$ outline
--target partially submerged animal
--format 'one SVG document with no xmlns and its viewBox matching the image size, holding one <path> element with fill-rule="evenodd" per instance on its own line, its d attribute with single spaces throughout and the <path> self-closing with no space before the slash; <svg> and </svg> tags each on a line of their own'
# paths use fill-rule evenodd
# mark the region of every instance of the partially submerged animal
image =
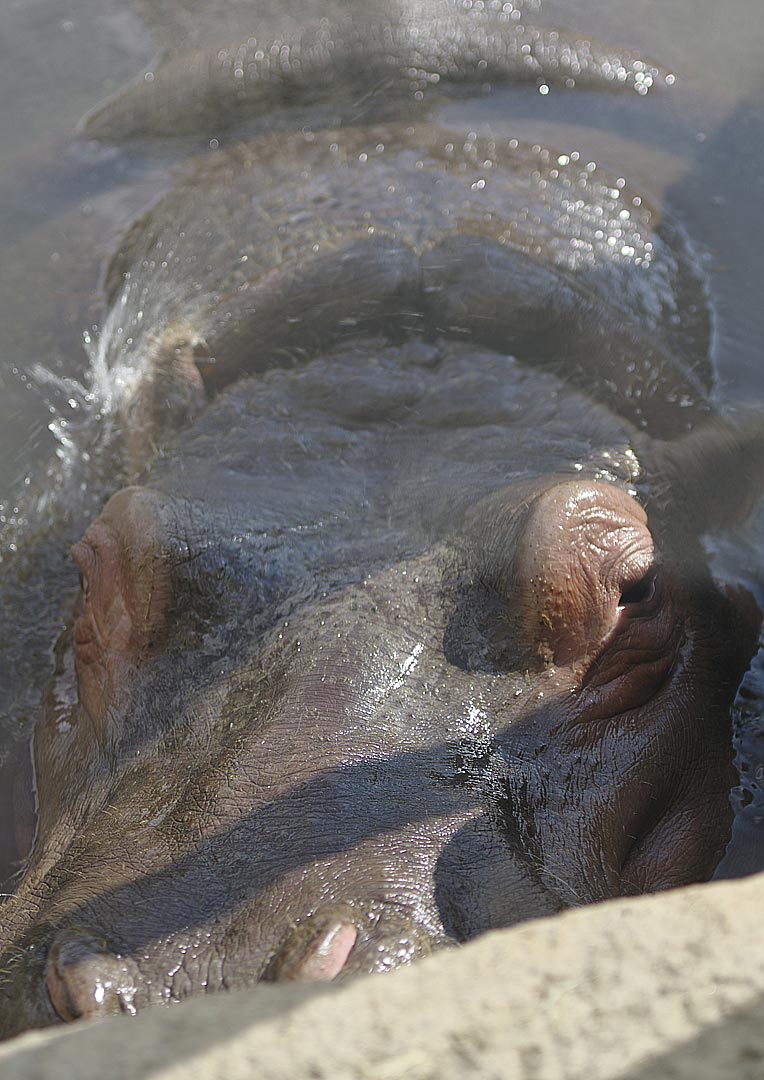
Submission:
<svg viewBox="0 0 764 1080">
<path fill-rule="evenodd" d="M 759 614 L 748 594 L 715 585 L 699 537 L 745 512 L 761 471 L 761 425 L 755 417 L 738 426 L 712 418 L 695 339 L 672 316 L 704 302 L 687 246 L 638 194 L 587 165 L 530 148 L 425 128 L 394 127 L 263 139 L 211 155 L 131 228 L 108 270 L 101 350 L 123 392 L 115 404 L 129 484 L 111 498 L 72 551 L 82 578 L 34 738 L 39 815 L 36 841 L 15 897 L 2 909 L 0 1021 L 3 1033 L 264 981 L 325 979 L 395 967 L 426 951 L 571 905 L 708 878 L 723 851 L 730 823 L 730 702 L 754 647 Z"/>
</svg>

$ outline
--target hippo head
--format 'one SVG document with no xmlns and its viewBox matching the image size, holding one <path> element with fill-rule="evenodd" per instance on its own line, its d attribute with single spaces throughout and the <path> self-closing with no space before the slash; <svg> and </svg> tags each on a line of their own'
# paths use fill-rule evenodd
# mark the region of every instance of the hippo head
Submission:
<svg viewBox="0 0 764 1080">
<path fill-rule="evenodd" d="M 505 356 L 457 343 L 395 347 L 371 339 L 336 349 L 302 367 L 232 384 L 156 461 L 143 482 L 115 494 L 72 551 L 81 578 L 72 620 L 60 641 L 35 745 L 39 808 L 38 835 L 19 893 L 5 908 L 2 1016 L 7 1031 L 267 981 L 325 979 L 392 968 L 436 947 L 572 905 L 708 878 L 724 848 L 730 821 L 730 702 L 753 649 L 758 613 L 747 595 L 722 590 L 712 581 L 698 536 L 733 513 L 738 441 L 720 428 L 659 445 L 550 375 L 526 369 Z"/>
<path fill-rule="evenodd" d="M 319 980 L 395 967 L 434 948 L 569 906 L 706 879 L 724 849 L 729 823 L 729 705 L 753 647 L 758 613 L 747 595 L 722 591 L 712 580 L 699 540 L 703 528 L 728 522 L 750 482 L 744 439 L 719 426 L 659 445 L 555 378 L 464 343 L 390 345 L 372 340 L 331 351 L 306 366 L 234 383 L 158 458 L 142 484 L 118 491 L 71 551 L 81 580 L 36 734 L 39 831 L 18 894 L 3 908 L 2 1028 L 4 1032 L 266 981 Z"/>
</svg>

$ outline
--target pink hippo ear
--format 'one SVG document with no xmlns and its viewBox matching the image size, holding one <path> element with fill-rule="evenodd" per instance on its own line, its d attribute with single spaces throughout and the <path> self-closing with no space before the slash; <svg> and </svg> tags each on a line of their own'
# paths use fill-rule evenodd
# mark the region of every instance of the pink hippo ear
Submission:
<svg viewBox="0 0 764 1080">
<path fill-rule="evenodd" d="M 79 700 L 94 722 L 100 726 L 108 710 L 116 706 L 128 688 L 132 674 L 153 652 L 163 632 L 169 600 L 170 586 L 169 560 L 162 544 L 162 500 L 157 494 L 134 486 L 118 492 L 72 550 L 72 556 L 80 572 L 81 587 L 75 610 L 75 621 L 72 635 Z"/>
</svg>

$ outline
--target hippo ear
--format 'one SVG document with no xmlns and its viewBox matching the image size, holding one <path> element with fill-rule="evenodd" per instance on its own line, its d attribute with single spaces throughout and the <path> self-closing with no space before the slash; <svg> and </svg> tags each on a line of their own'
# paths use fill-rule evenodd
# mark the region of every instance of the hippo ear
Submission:
<svg viewBox="0 0 764 1080">
<path fill-rule="evenodd" d="M 156 448 L 190 423 L 207 402 L 207 392 L 195 358 L 196 351 L 201 347 L 198 337 L 186 326 L 174 324 L 167 327 L 160 336 L 151 342 L 150 363 L 135 393 L 130 399 L 120 420 L 124 436 L 124 465 L 129 477 L 137 476 L 156 452 Z"/>
<path fill-rule="evenodd" d="M 169 563 L 161 542 L 164 503 L 155 493 L 139 488 L 126 488 L 115 495 L 71 552 L 80 573 L 81 588 L 76 607 L 72 637 L 80 703 L 97 724 L 117 704 L 128 688 L 133 671 L 151 656 L 163 632 L 169 603 L 170 583 Z"/>
<path fill-rule="evenodd" d="M 740 413 L 732 417 L 718 417 L 710 420 L 687 435 L 674 441 L 644 441 L 644 445 L 637 446 L 638 454 L 651 477 L 650 505 L 659 509 L 661 517 L 671 523 L 696 532 L 733 527 L 745 521 L 755 501 L 764 491 L 764 411 L 756 409 Z"/>
</svg>

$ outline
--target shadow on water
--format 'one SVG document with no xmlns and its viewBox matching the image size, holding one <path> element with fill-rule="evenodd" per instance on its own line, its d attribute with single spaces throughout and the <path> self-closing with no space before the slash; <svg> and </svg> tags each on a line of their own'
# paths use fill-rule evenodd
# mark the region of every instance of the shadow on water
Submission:
<svg viewBox="0 0 764 1080">
<path fill-rule="evenodd" d="M 701 233 L 715 324 L 712 357 L 719 382 L 717 394 L 723 405 L 728 396 L 747 405 L 761 405 L 764 401 L 764 383 L 761 377 L 761 309 L 758 286 L 760 279 L 761 245 L 758 241 L 759 223 L 750 222 L 751 202 L 759 201 L 764 191 L 764 165 L 759 151 L 764 133 L 761 105 L 764 95 L 764 83 L 758 93 L 737 103 L 733 111 L 722 119 L 712 133 L 706 129 L 694 146 L 685 175 L 665 191 L 667 208 L 694 233 Z M 742 243 L 742 231 L 754 226 L 753 243 Z"/>
<path fill-rule="evenodd" d="M 732 792 L 735 815 L 729 846 L 714 876 L 718 878 L 741 877 L 764 870 L 764 676 L 764 649 L 760 649 L 744 678 L 732 708 L 733 738 L 741 784 Z M 744 190 L 749 198 L 752 184 L 764 189 L 764 172 L 759 160 L 757 175 L 752 176 L 751 162 L 743 158 L 740 169 L 729 169 L 744 143 L 753 146 L 762 136 L 761 108 L 753 98 L 742 101 L 697 148 L 687 175 L 666 193 L 666 204 L 673 213 L 697 217 L 708 210 L 718 192 L 720 172 L 725 171 L 725 198 L 731 201 Z M 714 273 L 715 265 L 711 265 L 711 299 L 715 323 L 711 359 L 721 384 L 715 396 L 723 407 L 725 403 L 725 383 L 739 381 L 736 396 L 748 407 L 764 408 L 764 390 L 758 357 L 758 377 L 753 385 L 745 369 L 738 375 L 735 366 L 743 343 L 745 353 L 760 353 L 760 344 L 754 350 L 748 339 L 757 338 L 756 324 L 760 303 L 757 297 L 758 268 L 740 276 L 734 308 L 750 312 L 750 326 L 731 325 L 734 315 L 729 296 L 717 294 L 726 287 L 725 274 Z M 734 535 L 724 553 L 713 560 L 713 570 L 724 580 L 740 580 L 743 564 L 747 587 L 761 599 L 764 582 L 764 559 L 758 539 L 758 551 L 736 549 Z M 743 247 L 741 255 L 748 260 L 752 254 Z M 720 239 L 711 234 L 708 243 Z M 750 387 L 743 398 L 747 382 Z"/>
</svg>

